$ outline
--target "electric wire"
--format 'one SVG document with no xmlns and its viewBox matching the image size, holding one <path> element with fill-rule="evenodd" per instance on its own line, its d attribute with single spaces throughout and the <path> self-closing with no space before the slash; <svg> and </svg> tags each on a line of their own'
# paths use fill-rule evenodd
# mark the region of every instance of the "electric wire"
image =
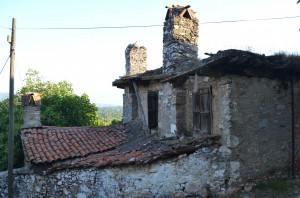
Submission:
<svg viewBox="0 0 300 198">
<path fill-rule="evenodd" d="M 10 54 L 7 59 L 0 72 L 0 76 L 7 63 L 10 57 Z"/>
<path fill-rule="evenodd" d="M 23 81 L 20 70 L 19 65 L 17 60 L 16 62 L 16 66 L 20 80 L 21 80 L 21 87 L 23 87 Z"/>
<path fill-rule="evenodd" d="M 12 28 L 4 27 L 5 26 L 0 26 L 0 28 L 6 29 L 10 29 Z"/>
<path fill-rule="evenodd" d="M 134 25 L 132 26 L 109 26 L 91 27 L 72 27 L 68 28 L 64 27 L 61 28 L 57 27 L 51 28 L 53 27 L 46 28 L 48 27 L 42 28 L 18 28 L 16 29 L 31 30 L 81 30 L 98 29 L 118 29 L 135 28 L 145 28 L 156 27 L 160 27 L 164 25 Z"/>
<path fill-rule="evenodd" d="M 47 27 L 25 28 L 27 27 L 21 28 L 23 27 L 16 29 L 29 30 L 84 30 L 103 29 L 118 29 L 137 28 L 148 28 L 157 27 L 161 27 L 164 25 L 134 25 L 130 26 L 110 26 L 82 27 Z M 218 21 L 200 22 L 199 24 L 205 25 L 208 24 L 213 24 L 228 23 L 247 22 L 263 21 L 276 20 L 292 19 L 296 18 L 300 18 L 300 16 L 288 16 L 284 17 L 279 17 L 267 18 L 249 19 L 229 20 L 222 21 Z M 10 29 L 12 28 L 10 28 L 2 26 L 0 26 L 1 28 Z"/>
<path fill-rule="evenodd" d="M 252 19 L 248 19 L 232 20 L 221 21 L 203 22 L 199 24 L 210 24 L 225 23 L 229 23 L 244 22 L 262 21 L 275 20 L 290 19 L 296 18 L 300 18 L 300 16 L 290 16 L 286 17 L 280 17 L 268 18 Z"/>
</svg>

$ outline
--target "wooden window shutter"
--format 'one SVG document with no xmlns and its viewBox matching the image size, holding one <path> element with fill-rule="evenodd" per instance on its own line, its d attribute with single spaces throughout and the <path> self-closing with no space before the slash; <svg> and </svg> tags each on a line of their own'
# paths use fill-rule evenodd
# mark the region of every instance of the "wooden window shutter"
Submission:
<svg viewBox="0 0 300 198">
<path fill-rule="evenodd" d="M 193 99 L 193 126 L 194 130 L 210 134 L 211 132 L 211 122 L 212 124 L 211 115 L 211 89 L 209 88 L 203 88 L 205 89 L 200 89 L 194 94 Z"/>
</svg>

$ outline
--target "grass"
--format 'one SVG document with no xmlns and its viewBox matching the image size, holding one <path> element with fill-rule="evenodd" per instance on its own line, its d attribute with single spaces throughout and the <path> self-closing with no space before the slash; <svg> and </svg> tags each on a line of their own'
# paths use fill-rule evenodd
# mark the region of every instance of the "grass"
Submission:
<svg viewBox="0 0 300 198">
<path fill-rule="evenodd" d="M 263 182 L 259 183 L 256 187 L 261 190 L 272 190 L 274 193 L 279 194 L 284 194 L 288 192 L 290 190 L 294 188 L 294 184 L 290 181 L 277 180 L 273 180 L 271 181 Z"/>
</svg>

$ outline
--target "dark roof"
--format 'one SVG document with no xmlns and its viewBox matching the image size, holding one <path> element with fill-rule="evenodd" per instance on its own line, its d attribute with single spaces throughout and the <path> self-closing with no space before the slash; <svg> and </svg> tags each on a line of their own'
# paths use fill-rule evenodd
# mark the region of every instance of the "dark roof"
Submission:
<svg viewBox="0 0 300 198">
<path fill-rule="evenodd" d="M 160 82 L 182 82 L 191 75 L 198 74 L 198 75 L 216 77 L 230 75 L 252 76 L 272 79 L 275 78 L 286 80 L 290 79 L 291 75 L 299 77 L 300 75 L 300 56 L 287 55 L 281 54 L 271 56 L 267 56 L 246 51 L 232 49 L 228 50 L 220 51 L 217 53 L 212 55 L 208 58 L 200 60 L 198 59 L 189 59 L 185 58 L 173 65 L 174 70 L 170 73 L 163 73 L 163 67 L 137 75 L 131 76 L 123 76 L 113 82 L 113 86 L 117 86 L 119 88 L 123 88 L 127 85 L 132 83 L 132 81 L 138 81 L 141 83 L 149 83 L 153 81 Z"/>
<path fill-rule="evenodd" d="M 32 164 L 33 171 L 39 174 L 48 174 L 56 170 L 87 167 L 93 167 L 100 168 L 108 166 L 117 166 L 131 164 L 140 164 L 149 163 L 161 159 L 177 156 L 183 154 L 189 154 L 201 147 L 219 146 L 219 136 L 209 136 L 202 138 L 188 138 L 181 141 L 177 139 L 160 139 L 154 136 L 136 135 L 142 131 L 131 131 L 122 125 L 117 126 L 105 127 L 51 127 L 23 129 L 21 136 L 26 160 Z"/>
</svg>

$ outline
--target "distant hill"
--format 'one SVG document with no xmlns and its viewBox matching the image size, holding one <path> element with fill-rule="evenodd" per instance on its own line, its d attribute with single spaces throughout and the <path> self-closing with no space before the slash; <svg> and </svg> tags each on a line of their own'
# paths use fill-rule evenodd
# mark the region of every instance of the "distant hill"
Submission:
<svg viewBox="0 0 300 198">
<path fill-rule="evenodd" d="M 0 93 L 0 101 L 1 101 L 9 97 L 9 94 L 7 93 Z"/>
<path fill-rule="evenodd" d="M 123 112 L 123 108 L 122 106 L 110 105 L 96 104 L 98 108 L 98 114 L 102 117 L 104 121 L 121 120 L 122 120 Z"/>
<path fill-rule="evenodd" d="M 106 104 L 100 103 L 96 103 L 96 106 L 99 107 L 122 107 L 122 105 Z"/>
</svg>

